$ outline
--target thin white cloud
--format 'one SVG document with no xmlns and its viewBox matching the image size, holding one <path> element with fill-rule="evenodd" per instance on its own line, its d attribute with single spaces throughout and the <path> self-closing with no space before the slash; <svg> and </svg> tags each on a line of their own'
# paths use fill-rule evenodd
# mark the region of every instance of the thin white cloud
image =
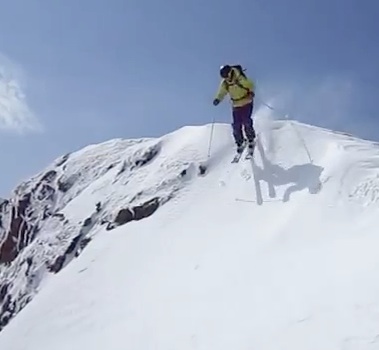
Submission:
<svg viewBox="0 0 379 350">
<path fill-rule="evenodd" d="M 281 83 L 270 84 L 260 90 L 258 102 L 270 104 L 274 109 L 266 112 L 276 119 L 283 119 L 287 117 L 293 119 L 316 125 L 321 125 L 330 128 L 341 129 L 348 124 L 350 125 L 354 117 L 352 113 L 352 108 L 356 92 L 352 80 L 346 77 L 329 77 L 325 78 L 321 78 L 317 81 L 293 81 L 285 84 Z"/>
<path fill-rule="evenodd" d="M 23 79 L 21 69 L 3 55 L 0 55 L 0 130 L 21 133 L 33 132 L 42 130 L 41 125 L 36 117 L 28 105 L 22 86 Z"/>
<path fill-rule="evenodd" d="M 313 88 L 309 92 L 300 102 L 298 108 L 299 112 L 306 115 L 306 119 L 316 120 L 318 119 L 334 127 L 340 126 L 345 122 L 352 118 L 351 109 L 354 98 L 353 84 L 348 78 L 341 78 L 329 77 Z"/>
</svg>

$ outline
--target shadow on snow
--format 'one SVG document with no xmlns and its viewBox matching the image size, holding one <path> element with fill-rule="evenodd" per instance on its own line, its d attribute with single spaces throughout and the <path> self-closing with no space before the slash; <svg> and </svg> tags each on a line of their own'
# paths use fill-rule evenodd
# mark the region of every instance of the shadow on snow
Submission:
<svg viewBox="0 0 379 350">
<path fill-rule="evenodd" d="M 323 167 L 309 163 L 299 165 L 295 165 L 287 169 L 275 164 L 271 163 L 266 156 L 262 145 L 259 139 L 257 141 L 257 148 L 261 156 L 263 168 L 256 165 L 254 159 L 251 161 L 253 169 L 254 179 L 258 204 L 262 204 L 263 200 L 259 180 L 267 181 L 270 198 L 276 198 L 276 193 L 275 186 L 291 185 L 284 191 L 283 202 L 289 202 L 291 195 L 295 192 L 307 189 L 310 194 L 317 194 L 321 189 L 321 185 L 320 176 L 323 170 Z"/>
</svg>

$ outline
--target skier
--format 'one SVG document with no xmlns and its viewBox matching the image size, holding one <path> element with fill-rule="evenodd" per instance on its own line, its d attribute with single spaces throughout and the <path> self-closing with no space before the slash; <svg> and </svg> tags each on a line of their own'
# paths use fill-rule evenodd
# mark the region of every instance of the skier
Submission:
<svg viewBox="0 0 379 350">
<path fill-rule="evenodd" d="M 237 153 L 242 154 L 244 147 L 243 128 L 248 142 L 249 153 L 252 154 L 255 144 L 255 140 L 256 134 L 253 125 L 252 114 L 255 94 L 254 91 L 255 84 L 244 73 L 240 65 L 235 66 L 225 65 L 220 67 L 220 73 L 222 80 L 218 91 L 213 103 L 216 107 L 224 98 L 228 93 L 232 102 L 232 107 L 233 123 L 232 123 L 234 139 L 237 147 Z"/>
</svg>

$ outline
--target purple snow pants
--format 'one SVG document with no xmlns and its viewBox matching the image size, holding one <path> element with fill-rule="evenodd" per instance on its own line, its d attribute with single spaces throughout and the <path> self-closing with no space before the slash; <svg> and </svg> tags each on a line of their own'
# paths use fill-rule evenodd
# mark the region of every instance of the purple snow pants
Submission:
<svg viewBox="0 0 379 350">
<path fill-rule="evenodd" d="M 253 102 L 248 104 L 241 107 L 233 107 L 233 125 L 232 123 L 233 130 L 233 134 L 235 141 L 237 145 L 241 145 L 244 139 L 243 132 L 244 128 L 245 135 L 248 141 L 253 141 L 255 137 L 255 131 L 253 125 L 252 115 L 253 109 Z"/>
</svg>

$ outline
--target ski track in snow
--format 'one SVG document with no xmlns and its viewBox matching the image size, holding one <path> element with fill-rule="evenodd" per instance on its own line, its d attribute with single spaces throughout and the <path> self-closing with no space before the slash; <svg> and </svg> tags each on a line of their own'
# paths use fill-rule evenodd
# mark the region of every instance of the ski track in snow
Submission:
<svg viewBox="0 0 379 350">
<path fill-rule="evenodd" d="M 242 160 L 237 164 L 229 163 L 234 155 L 229 125 L 216 125 L 211 159 L 207 161 L 206 176 L 197 176 L 197 167 L 204 159 L 211 126 L 183 128 L 160 139 L 126 141 L 118 140 L 89 147 L 70 156 L 70 176 L 85 171 L 92 176 L 83 177 L 75 189 L 57 203 L 70 222 L 77 222 L 92 213 L 96 201 L 104 201 L 108 214 L 133 199 L 148 199 L 155 195 L 168 196 L 174 191 L 174 196 L 149 218 L 107 231 L 101 226 L 94 226 L 92 234 L 94 238 L 81 255 L 58 274 L 45 279 L 40 291 L 33 299 L 0 334 L 0 350 L 83 350 L 159 349 L 318 350 L 379 350 L 379 279 L 378 231 L 379 187 L 379 150 L 376 144 L 327 130 L 292 122 L 272 121 L 269 128 L 261 131 L 253 160 Z M 131 173 L 122 171 L 150 147 L 158 147 L 159 152 L 152 162 Z M 298 135 L 300 131 L 312 156 L 311 163 Z M 51 221 L 45 234 L 51 239 L 57 234 Z M 113 165 L 103 174 L 96 173 L 104 170 L 104 163 Z M 177 177 L 183 169 L 188 169 L 185 176 Z"/>
</svg>

